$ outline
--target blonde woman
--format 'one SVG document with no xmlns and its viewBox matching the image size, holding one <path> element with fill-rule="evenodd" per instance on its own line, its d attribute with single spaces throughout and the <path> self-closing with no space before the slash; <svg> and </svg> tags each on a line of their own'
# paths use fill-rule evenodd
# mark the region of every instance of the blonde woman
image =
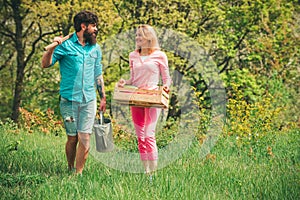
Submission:
<svg viewBox="0 0 300 200">
<path fill-rule="evenodd" d="M 171 83 L 171 80 L 169 72 L 168 61 L 166 54 L 160 50 L 157 37 L 154 29 L 148 25 L 138 25 L 136 33 L 136 47 L 134 51 L 130 53 L 129 57 L 130 73 L 130 79 L 126 80 L 122 79 L 118 82 L 118 86 L 122 87 L 126 84 L 135 86 L 141 89 L 149 89 L 154 90 L 158 89 L 159 80 L 162 79 L 164 89 L 168 91 Z M 137 107 L 131 106 L 131 112 L 136 134 L 138 139 L 138 147 L 141 159 L 145 169 L 145 174 L 151 175 L 157 168 L 158 152 L 155 135 L 155 129 L 161 110 L 160 108 L 148 107 Z"/>
</svg>

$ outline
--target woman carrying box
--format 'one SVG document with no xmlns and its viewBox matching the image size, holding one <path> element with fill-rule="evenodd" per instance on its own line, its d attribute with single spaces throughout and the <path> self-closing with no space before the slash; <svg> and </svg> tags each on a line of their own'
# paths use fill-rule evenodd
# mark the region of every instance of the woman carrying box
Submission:
<svg viewBox="0 0 300 200">
<path fill-rule="evenodd" d="M 169 72 L 168 61 L 166 54 L 160 50 L 156 34 L 153 28 L 148 25 L 139 25 L 136 32 L 136 49 L 129 54 L 130 76 L 129 80 L 120 79 L 117 86 L 122 87 L 125 85 L 132 85 L 137 87 L 140 89 L 157 90 L 160 78 L 162 79 L 164 90 L 169 91 L 171 80 Z M 131 106 L 131 112 L 136 134 L 138 139 L 138 147 L 141 159 L 145 169 L 146 174 L 150 175 L 157 169 L 158 151 L 156 143 L 155 133 L 156 125 L 162 108 L 146 107 L 137 107 Z"/>
</svg>

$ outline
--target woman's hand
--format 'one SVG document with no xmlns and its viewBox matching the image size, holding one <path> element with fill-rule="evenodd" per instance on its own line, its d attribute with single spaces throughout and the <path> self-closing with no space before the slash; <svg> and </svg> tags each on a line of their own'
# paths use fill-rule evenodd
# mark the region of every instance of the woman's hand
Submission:
<svg viewBox="0 0 300 200">
<path fill-rule="evenodd" d="M 168 85 L 163 85 L 163 90 L 164 90 L 168 93 L 170 89 Z"/>
<path fill-rule="evenodd" d="M 126 85 L 126 80 L 122 79 L 121 78 L 117 84 L 119 87 L 124 87 L 125 83 Z"/>
</svg>

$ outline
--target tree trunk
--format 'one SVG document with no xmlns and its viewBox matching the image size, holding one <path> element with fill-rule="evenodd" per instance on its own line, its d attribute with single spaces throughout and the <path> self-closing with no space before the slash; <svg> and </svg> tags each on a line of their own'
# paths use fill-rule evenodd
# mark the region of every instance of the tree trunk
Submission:
<svg viewBox="0 0 300 200">
<path fill-rule="evenodd" d="M 23 46 L 23 39 L 22 32 L 23 28 L 22 23 L 22 17 L 20 11 L 20 6 L 21 2 L 18 0 L 14 0 L 10 2 L 12 2 L 13 16 L 15 23 L 15 31 L 16 29 L 15 36 L 15 46 L 17 53 L 17 71 L 15 83 L 14 97 L 13 101 L 12 116 L 12 120 L 17 123 L 19 118 L 19 110 L 21 102 L 21 98 L 23 89 L 23 82 L 24 78 L 25 62 L 24 58 L 25 56 L 25 50 Z"/>
<path fill-rule="evenodd" d="M 19 110 L 21 103 L 21 99 L 23 89 L 24 71 L 24 65 L 23 63 L 19 63 L 19 61 L 18 60 L 17 73 L 15 84 L 14 97 L 13 101 L 12 116 L 12 120 L 17 123 L 18 123 L 19 115 Z M 18 54 L 18 57 L 20 57 L 23 55 L 19 56 Z M 17 53 L 20 54 L 20 52 Z"/>
</svg>

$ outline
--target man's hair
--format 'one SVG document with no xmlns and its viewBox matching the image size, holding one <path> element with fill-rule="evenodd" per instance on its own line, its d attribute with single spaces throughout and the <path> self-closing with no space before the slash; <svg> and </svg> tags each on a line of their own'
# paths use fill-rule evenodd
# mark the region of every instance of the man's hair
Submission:
<svg viewBox="0 0 300 200">
<path fill-rule="evenodd" d="M 93 13 L 89 11 L 82 11 L 80 12 L 74 16 L 74 19 L 73 19 L 75 31 L 78 32 L 81 30 L 81 24 L 84 23 L 87 27 L 90 24 L 96 24 L 98 23 L 98 19 L 97 15 L 96 15 Z"/>
</svg>

